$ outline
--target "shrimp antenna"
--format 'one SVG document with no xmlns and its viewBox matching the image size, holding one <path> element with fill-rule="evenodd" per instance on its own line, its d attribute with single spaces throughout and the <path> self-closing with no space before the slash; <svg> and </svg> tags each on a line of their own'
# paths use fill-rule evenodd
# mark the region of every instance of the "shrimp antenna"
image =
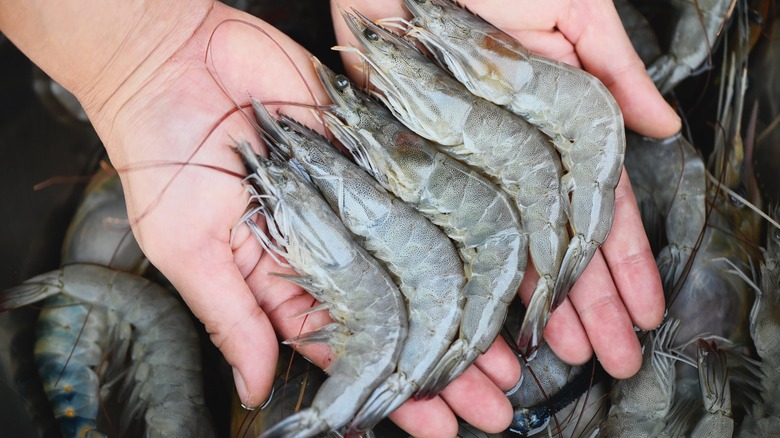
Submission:
<svg viewBox="0 0 780 438">
<path fill-rule="evenodd" d="M 221 21 L 214 29 L 210 35 L 204 60 L 204 64 L 209 58 L 211 61 L 211 65 L 214 70 L 208 69 L 209 73 L 226 96 L 237 106 L 239 106 L 228 92 L 216 71 L 213 59 L 213 52 L 211 49 L 211 44 L 215 34 L 220 27 L 227 23 L 236 23 L 244 25 L 258 31 L 269 39 L 281 52 L 302 80 L 303 84 L 314 103 L 315 107 L 320 107 L 320 103 L 315 94 L 309 85 L 304 79 L 303 73 L 287 51 L 281 45 L 277 40 L 272 37 L 268 31 L 257 25 L 235 18 Z M 320 113 L 320 121 L 324 129 L 326 129 L 324 118 Z"/>
</svg>

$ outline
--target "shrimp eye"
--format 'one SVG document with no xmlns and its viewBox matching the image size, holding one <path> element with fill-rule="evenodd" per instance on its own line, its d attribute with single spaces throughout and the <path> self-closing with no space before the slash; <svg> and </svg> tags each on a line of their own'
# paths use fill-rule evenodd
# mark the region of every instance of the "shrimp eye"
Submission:
<svg viewBox="0 0 780 438">
<path fill-rule="evenodd" d="M 343 75 L 337 75 L 334 79 L 334 85 L 338 90 L 342 90 L 346 89 L 349 85 L 349 80 Z"/>
<path fill-rule="evenodd" d="M 744 205 L 743 203 L 739 198 L 732 195 L 729 195 L 729 199 L 732 204 L 737 207 L 741 207 Z M 737 188 L 733 191 L 740 197 L 744 199 L 747 195 L 747 190 L 743 187 L 741 186 Z"/>
<path fill-rule="evenodd" d="M 377 41 L 379 40 L 379 36 L 372 30 L 368 28 L 366 28 L 363 33 L 365 37 L 372 41 Z"/>
</svg>

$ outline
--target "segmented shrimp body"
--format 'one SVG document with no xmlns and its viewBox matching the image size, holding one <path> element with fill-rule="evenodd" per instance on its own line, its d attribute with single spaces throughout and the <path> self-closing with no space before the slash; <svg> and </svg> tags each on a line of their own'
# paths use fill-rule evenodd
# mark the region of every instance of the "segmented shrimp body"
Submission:
<svg viewBox="0 0 780 438">
<path fill-rule="evenodd" d="M 401 121 L 418 134 L 442 145 L 443 151 L 487 173 L 513 197 L 521 215 L 524 230 L 529 236 L 530 254 L 540 278 L 528 310 L 528 315 L 535 315 L 534 324 L 526 325 L 520 336 L 520 345 L 528 348 L 529 355 L 537 348 L 554 299 L 554 288 L 568 240 L 564 199 L 561 192 L 561 164 L 557 153 L 546 137 L 530 124 L 503 108 L 472 94 L 461 84 L 429 60 L 406 40 L 376 25 L 361 15 L 357 16 L 344 12 L 346 22 L 365 50 L 359 55 L 373 68 L 369 78 L 382 93 L 377 95 Z"/>
<path fill-rule="evenodd" d="M 403 0 L 415 18 L 406 34 L 416 38 L 473 93 L 508 109 L 522 117 L 548 135 L 559 152 L 566 171 L 562 178 L 561 189 L 564 194 L 571 194 L 571 204 L 566 208 L 574 234 L 567 249 L 556 283 L 550 310 L 560 305 L 599 247 L 604 243 L 611 228 L 615 206 L 615 190 L 621 175 L 625 146 L 625 132 L 621 110 L 608 90 L 598 79 L 584 71 L 530 52 L 513 38 L 449 0 Z M 529 312 L 533 320 L 526 319 L 522 333 L 528 333 L 528 327 L 546 323 L 547 316 Z"/>
<path fill-rule="evenodd" d="M 97 310 L 96 315 L 105 312 L 115 338 L 113 347 L 108 349 L 118 358 L 120 364 L 124 364 L 122 352 L 126 352 L 131 363 L 128 370 L 120 371 L 124 377 L 119 389 L 128 407 L 119 427 L 125 431 L 132 422 L 141 420 L 147 437 L 160 436 L 185 437 L 211 437 L 215 434 L 203 396 L 199 344 L 192 322 L 183 305 L 164 288 L 141 277 L 92 264 L 71 264 L 60 269 L 37 276 L 5 292 L 0 300 L 0 308 L 12 308 L 33 303 L 48 297 L 63 296 L 71 299 L 83 306 L 71 306 L 74 312 L 86 313 L 89 306 Z M 58 387 L 66 393 L 68 385 L 73 388 L 94 378 L 83 373 L 70 382 L 60 382 Z M 102 331 L 91 334 L 99 339 L 106 333 L 99 319 L 89 317 L 86 328 L 96 327 Z M 80 330 L 71 330 L 61 338 L 69 338 L 63 344 L 72 349 Z M 79 367 L 59 365 L 57 372 L 72 370 L 76 372 Z M 84 350 L 94 354 L 93 347 L 84 346 Z M 52 323 L 50 329 L 57 334 L 58 327 Z M 97 392 L 92 396 L 97 400 Z M 130 351 L 125 350 L 131 344 Z"/>
<path fill-rule="evenodd" d="M 267 249 L 284 258 L 302 277 L 284 277 L 306 289 L 327 308 L 334 322 L 318 330 L 287 341 L 294 345 L 325 343 L 334 351 L 335 358 L 326 370 L 330 376 L 317 392 L 311 406 L 292 415 L 265 432 L 262 437 L 311 436 L 346 425 L 375 388 L 394 371 L 407 333 L 407 315 L 403 298 L 390 276 L 378 262 L 357 244 L 337 216 L 296 164 L 290 162 L 279 164 L 254 154 L 248 144 L 242 143 L 237 148 L 249 172 L 246 182 L 248 189 L 260 206 L 247 214 L 246 220 L 254 234 Z M 268 235 L 258 228 L 250 219 L 257 211 L 264 214 L 268 228 Z"/>
<path fill-rule="evenodd" d="M 639 436 L 662 436 L 666 419 L 670 412 L 674 401 L 676 370 L 675 361 L 670 355 L 679 324 L 679 320 L 667 319 L 660 328 L 647 334 L 644 343 L 644 356 L 642 365 L 637 374 L 627 379 L 616 381 L 611 395 L 612 405 L 607 416 L 602 423 L 599 436 L 606 437 Z"/>
<path fill-rule="evenodd" d="M 383 262 L 394 276 L 407 302 L 409 321 L 409 329 L 398 363 L 398 370 L 377 387 L 357 415 L 352 427 L 362 431 L 368 430 L 417 391 L 421 381 L 429 375 L 452 342 L 460 326 L 464 303 L 463 288 L 465 281 L 463 266 L 453 243 L 443 231 L 402 200 L 387 192 L 370 176 L 317 133 L 284 116 L 280 122 L 275 121 L 260 103 L 254 102 L 255 113 L 264 131 L 268 133 L 267 143 L 270 147 L 293 157 L 302 165 L 322 194 L 350 231 L 360 237 L 361 244 L 373 255 Z"/>
<path fill-rule="evenodd" d="M 388 110 L 352 86 L 344 76 L 336 75 L 317 63 L 316 67 L 322 83 L 334 102 L 325 113 L 326 122 L 331 130 L 356 158 L 358 164 L 372 174 L 380 184 L 414 207 L 443 229 L 457 243 L 466 266 L 465 305 L 459 340 L 454 343 L 435 370 L 429 374 L 416 397 L 429 397 L 435 395 L 452 379 L 461 373 L 477 356 L 485 351 L 497 335 L 505 318 L 508 306 L 515 294 L 527 263 L 527 239 L 521 228 L 520 217 L 508 195 L 474 169 L 441 152 L 429 141 L 415 134 L 395 119 Z"/>
</svg>

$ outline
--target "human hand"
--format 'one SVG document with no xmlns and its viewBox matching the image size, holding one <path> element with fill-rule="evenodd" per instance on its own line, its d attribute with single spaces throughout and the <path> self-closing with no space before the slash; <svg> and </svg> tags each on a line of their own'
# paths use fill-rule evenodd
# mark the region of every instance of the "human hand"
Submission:
<svg viewBox="0 0 780 438">
<path fill-rule="evenodd" d="M 214 171 L 217 167 L 240 174 L 244 172 L 238 157 L 227 147 L 237 140 L 257 140 L 250 125 L 239 115 L 226 116 L 235 104 L 224 95 L 208 70 L 214 71 L 232 98 L 247 103 L 250 95 L 264 102 L 272 100 L 313 103 L 303 83 L 307 82 L 324 102 L 307 53 L 268 25 L 217 3 L 200 2 L 175 14 L 161 13 L 153 23 L 134 17 L 153 29 L 140 36 L 134 33 L 132 20 L 128 28 L 114 20 L 134 12 L 97 9 L 92 12 L 103 19 L 82 23 L 78 28 L 104 30 L 106 40 L 90 48 L 84 46 L 97 39 L 90 32 L 71 41 L 76 53 L 93 53 L 77 72 L 47 46 L 37 53 L 34 44 L 25 51 L 80 98 L 122 178 L 134 233 L 147 256 L 171 280 L 232 366 L 242 403 L 255 408 L 268 396 L 277 357 L 277 342 L 274 331 L 284 340 L 318 328 L 329 322 L 325 312 L 316 312 L 305 319 L 290 317 L 313 305 L 313 298 L 296 286 L 267 273 L 284 272 L 243 227 L 239 227 L 231 243 L 231 231 L 246 207 L 247 196 L 234 175 Z M 508 406 L 494 407 L 489 400 L 503 401 L 502 393 L 475 369 L 467 372 L 447 393 L 464 394 L 463 387 L 474 386 L 470 399 L 455 397 L 451 403 L 456 411 L 498 417 L 507 424 L 512 413 Z M 413 403 L 427 427 L 448 436 L 455 434 L 456 422 L 451 409 L 439 398 Z M 314 346 L 303 349 L 305 355 L 323 368 L 333 360 L 327 348 Z M 316 127 L 308 111 L 286 107 L 287 114 Z M 493 377 L 508 388 L 520 377 L 518 370 Z M 251 27 L 228 20 L 241 19 L 265 29 L 281 47 Z M 304 74 L 302 79 L 282 52 L 286 51 Z M 472 408 L 468 402 L 487 398 L 488 402 Z M 400 422 L 409 430 L 424 430 L 422 426 Z M 132 34 L 122 39 L 124 29 Z M 213 57 L 205 57 L 208 46 Z M 158 30 L 159 23 L 171 25 Z M 69 16 L 78 22 L 81 16 Z"/>
<path fill-rule="evenodd" d="M 546 330 L 546 339 L 561 358 L 572 363 L 583 363 L 595 351 L 607 371 L 615 377 L 628 377 L 637 371 L 641 362 L 641 352 L 631 322 L 642 328 L 651 329 L 660 323 L 663 313 L 663 296 L 655 262 L 646 239 L 633 195 L 627 178 L 624 173 L 616 192 L 617 201 L 614 224 L 609 238 L 571 293 L 568 300 L 554 313 Z M 607 85 L 623 110 L 627 126 L 643 134 L 653 136 L 669 136 L 680 129 L 679 119 L 656 91 L 629 42 L 611 2 L 597 1 L 545 4 L 534 2 L 509 2 L 497 1 L 464 2 L 474 12 L 495 24 L 536 52 L 586 69 Z M 337 6 L 346 9 L 352 6 L 371 19 L 410 16 L 398 3 L 353 2 L 338 2 Z M 337 37 L 342 45 L 357 44 L 340 19 L 335 19 Z M 534 270 L 529 270 L 520 292 L 527 304 L 536 281 Z M 361 74 L 356 59 L 347 57 L 346 62 L 354 78 Z"/>
</svg>

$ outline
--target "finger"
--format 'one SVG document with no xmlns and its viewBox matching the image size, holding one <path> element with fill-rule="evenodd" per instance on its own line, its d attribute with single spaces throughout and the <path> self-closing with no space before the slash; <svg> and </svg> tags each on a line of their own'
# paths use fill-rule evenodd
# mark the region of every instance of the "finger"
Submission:
<svg viewBox="0 0 780 438">
<path fill-rule="evenodd" d="M 517 358 L 502 337 L 498 336 L 485 353 L 481 355 L 476 359 L 475 364 L 483 374 L 489 378 L 497 387 L 503 391 L 507 391 L 511 389 L 516 385 L 520 378 L 521 369 Z"/>
<path fill-rule="evenodd" d="M 565 362 L 574 365 L 580 365 L 585 363 L 591 358 L 593 351 L 589 338 L 571 301 L 567 298 L 552 314 L 544 332 L 545 340 L 558 357 Z"/>
<path fill-rule="evenodd" d="M 208 257 L 197 258 L 186 264 L 186 273 L 176 269 L 166 271 L 166 275 L 177 288 L 189 307 L 204 325 L 214 344 L 218 347 L 233 370 L 236 388 L 242 403 L 250 408 L 260 406 L 270 393 L 278 352 L 278 343 L 269 320 L 257 304 L 243 277 L 234 263 L 228 246 L 221 242 L 200 242 L 198 246 Z"/>
<path fill-rule="evenodd" d="M 552 313 L 544 332 L 544 339 L 558 356 L 565 362 L 572 364 L 583 364 L 591 357 L 593 352 L 588 337 L 577 313 L 568 298 Z M 520 297 L 527 306 L 538 280 L 538 276 L 533 267 L 532 261 L 529 260 L 529 266 L 520 287 Z"/>
<path fill-rule="evenodd" d="M 627 378 L 636 373 L 640 367 L 642 358 L 640 346 L 627 311 L 618 293 L 602 254 L 598 251 L 570 293 L 569 297 L 581 320 L 594 351 L 607 372 L 615 378 Z"/>
<path fill-rule="evenodd" d="M 510 425 L 513 415 L 513 410 L 507 398 L 502 391 L 491 382 L 489 378 L 476 367 L 472 366 L 447 386 L 440 395 L 456 415 L 477 428 L 489 433 L 498 433 L 503 431 Z"/>
<path fill-rule="evenodd" d="M 409 399 L 397 409 L 389 415 L 390 419 L 412 436 L 417 437 L 452 437 L 457 435 L 458 427 L 456 418 L 452 411 L 441 397 L 436 397 L 426 400 L 419 400 Z"/>
<path fill-rule="evenodd" d="M 665 307 L 663 290 L 659 273 L 649 243 L 646 238 L 641 218 L 627 174 L 624 169 L 616 191 L 616 202 L 614 224 L 608 238 L 602 247 L 602 251 L 623 302 L 631 318 L 637 326 L 645 330 L 654 329 L 661 323 Z"/>
<path fill-rule="evenodd" d="M 570 13 L 559 24 L 559 28 L 569 40 L 573 42 L 584 68 L 603 82 L 615 98 L 623 113 L 627 127 L 643 135 L 659 138 L 671 136 L 681 129 L 681 120 L 659 93 L 646 71 L 644 65 L 632 46 L 612 2 L 612 1 L 595 1 L 571 2 L 572 6 Z"/>
</svg>

